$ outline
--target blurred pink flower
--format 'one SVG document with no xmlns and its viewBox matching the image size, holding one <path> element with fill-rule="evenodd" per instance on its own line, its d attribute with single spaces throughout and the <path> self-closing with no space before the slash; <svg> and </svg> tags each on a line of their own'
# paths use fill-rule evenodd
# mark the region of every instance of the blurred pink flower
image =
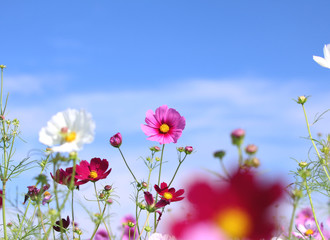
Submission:
<svg viewBox="0 0 330 240">
<path fill-rule="evenodd" d="M 135 234 L 135 238 L 134 237 L 134 227 L 129 227 L 128 224 L 131 223 L 136 224 L 136 222 L 135 218 L 131 215 L 126 215 L 125 217 L 121 219 L 121 223 L 123 227 L 123 236 L 121 240 L 131 240 L 136 239 L 138 237 L 138 233 Z"/>
<path fill-rule="evenodd" d="M 145 121 L 146 125 L 141 124 L 142 131 L 149 137 L 146 139 L 153 141 L 157 141 L 161 144 L 166 144 L 171 142 L 176 143 L 179 138 L 181 137 L 183 129 L 185 128 L 185 118 L 179 114 L 176 110 L 172 108 L 168 108 L 167 104 L 156 109 L 155 113 L 151 110 L 147 110 Z"/>
<path fill-rule="evenodd" d="M 95 235 L 94 240 L 108 240 L 110 239 L 108 234 L 106 230 L 102 229 L 101 229 L 97 231 Z"/>
</svg>

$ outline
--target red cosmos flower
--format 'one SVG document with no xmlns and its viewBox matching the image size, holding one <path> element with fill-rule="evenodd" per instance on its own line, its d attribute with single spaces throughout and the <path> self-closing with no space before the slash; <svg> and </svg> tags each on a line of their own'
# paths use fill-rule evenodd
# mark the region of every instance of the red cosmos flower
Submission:
<svg viewBox="0 0 330 240">
<path fill-rule="evenodd" d="M 105 179 L 108 176 L 112 169 L 109 169 L 107 172 L 108 166 L 108 161 L 105 159 L 101 160 L 100 158 L 92 158 L 89 164 L 86 160 L 80 161 L 80 165 L 76 165 L 76 171 L 77 175 L 76 178 L 85 181 L 90 181 L 95 182 L 101 179 Z"/>
<path fill-rule="evenodd" d="M 144 197 L 147 204 L 147 210 L 150 212 L 154 212 L 156 209 L 164 207 L 170 203 L 170 201 L 168 200 L 162 199 L 156 203 L 155 202 L 153 197 L 151 193 L 147 191 L 148 192 L 144 192 Z"/>
<path fill-rule="evenodd" d="M 67 215 L 67 219 L 61 219 L 62 221 L 62 226 L 65 230 L 66 229 L 69 227 L 70 223 L 69 215 L 68 217 Z M 53 227 L 54 230 L 58 232 L 61 232 L 60 221 L 56 221 L 54 226 Z"/>
<path fill-rule="evenodd" d="M 241 171 L 232 176 L 227 184 L 216 184 L 204 181 L 197 181 L 192 184 L 188 191 L 188 199 L 192 204 L 189 212 L 190 218 L 174 223 L 172 230 L 175 235 L 180 239 L 185 239 L 184 237 L 192 227 L 198 224 L 206 224 L 211 227 L 219 230 L 219 234 L 222 233 L 230 239 L 270 239 L 275 228 L 273 214 L 270 208 L 275 201 L 279 200 L 283 193 L 283 189 L 281 183 L 269 184 L 265 184 L 265 182 L 257 180 L 254 174 L 250 172 L 243 172 Z"/>
<path fill-rule="evenodd" d="M 184 192 L 184 190 L 182 189 L 175 191 L 175 188 L 168 188 L 167 184 L 165 182 L 161 183 L 160 189 L 158 185 L 154 185 L 154 187 L 158 194 L 161 195 L 161 198 L 170 202 L 180 201 L 180 200 L 184 199 L 184 197 L 180 197 Z"/>
<path fill-rule="evenodd" d="M 155 113 L 151 110 L 147 110 L 145 121 L 146 125 L 141 124 L 142 131 L 149 137 L 146 139 L 153 141 L 157 141 L 161 144 L 171 143 L 172 142 L 176 143 L 182 134 L 182 132 L 185 127 L 185 118 L 179 114 L 176 110 L 172 108 L 168 108 L 167 104 L 156 109 Z"/>
<path fill-rule="evenodd" d="M 71 182 L 71 178 L 73 169 L 74 168 L 70 167 L 65 169 L 58 169 L 56 172 L 54 177 L 52 173 L 50 173 L 50 174 L 53 180 L 60 184 L 65 185 L 66 185 L 68 188 Z M 74 186 L 77 186 L 78 189 L 78 186 L 84 184 L 88 182 L 88 180 L 86 180 L 78 181 L 78 180 L 76 175 L 74 181 Z"/>
</svg>

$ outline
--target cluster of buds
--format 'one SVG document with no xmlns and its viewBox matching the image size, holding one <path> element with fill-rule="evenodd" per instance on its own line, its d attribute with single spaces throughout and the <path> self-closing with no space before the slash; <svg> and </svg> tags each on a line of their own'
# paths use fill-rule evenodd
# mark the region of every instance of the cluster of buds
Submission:
<svg viewBox="0 0 330 240">
<path fill-rule="evenodd" d="M 49 202 L 51 198 L 51 194 L 47 191 L 50 187 L 50 186 L 51 185 L 47 184 L 40 189 L 36 188 L 36 186 L 28 186 L 28 191 L 26 195 L 25 193 L 25 198 L 23 204 L 30 198 L 33 202 L 39 203 L 42 197 L 43 194 L 44 196 L 43 202 L 42 200 L 43 205 L 47 202 Z"/>
<path fill-rule="evenodd" d="M 151 148 L 150 146 L 150 150 L 153 152 L 159 152 L 161 150 L 160 147 L 156 146 L 152 146 Z"/>
<path fill-rule="evenodd" d="M 193 147 L 191 146 L 185 146 L 187 147 L 182 148 L 184 147 L 177 147 L 177 151 L 181 153 L 182 152 L 183 152 L 187 155 L 191 154 L 193 151 Z"/>
<path fill-rule="evenodd" d="M 107 201 L 107 203 L 110 198 L 111 192 L 113 191 L 112 186 L 108 185 L 107 184 L 99 195 L 98 198 L 101 200 Z M 112 204 L 112 199 L 111 202 Z"/>
<path fill-rule="evenodd" d="M 252 158 L 246 159 L 244 163 L 244 167 L 248 167 L 248 168 L 252 167 L 257 168 L 260 166 L 260 160 L 258 158 L 254 157 Z"/>
</svg>

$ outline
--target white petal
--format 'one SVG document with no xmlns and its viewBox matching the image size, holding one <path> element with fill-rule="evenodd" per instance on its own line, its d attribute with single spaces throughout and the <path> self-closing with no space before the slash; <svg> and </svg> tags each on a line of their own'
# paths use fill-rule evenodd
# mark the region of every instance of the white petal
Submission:
<svg viewBox="0 0 330 240">
<path fill-rule="evenodd" d="M 328 62 L 326 59 L 325 59 L 321 57 L 315 56 L 313 56 L 314 61 L 315 61 L 320 65 L 326 68 L 329 68 L 330 70 L 330 58 Z"/>
</svg>

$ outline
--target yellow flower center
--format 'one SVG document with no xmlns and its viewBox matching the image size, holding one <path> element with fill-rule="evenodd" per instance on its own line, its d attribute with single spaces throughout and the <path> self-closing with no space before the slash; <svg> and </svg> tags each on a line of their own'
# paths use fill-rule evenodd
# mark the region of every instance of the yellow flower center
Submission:
<svg viewBox="0 0 330 240">
<path fill-rule="evenodd" d="M 98 175 L 96 171 L 92 170 L 89 175 L 89 177 L 94 179 L 98 177 Z"/>
<path fill-rule="evenodd" d="M 173 195 L 169 192 L 165 192 L 163 196 L 165 199 L 169 200 L 173 198 Z"/>
<path fill-rule="evenodd" d="M 52 195 L 47 191 L 46 190 L 43 194 L 45 197 L 48 196 Z"/>
<path fill-rule="evenodd" d="M 163 123 L 160 127 L 159 129 L 161 133 L 167 133 L 170 129 L 170 127 L 165 123 Z"/>
<path fill-rule="evenodd" d="M 71 132 L 65 136 L 65 141 L 67 142 L 71 142 L 75 140 L 76 138 L 76 132 L 73 131 Z"/>
<path fill-rule="evenodd" d="M 235 208 L 231 208 L 220 212 L 216 219 L 216 224 L 220 227 L 223 232 L 227 234 L 230 238 L 246 238 L 250 232 L 252 227 L 250 216 L 244 211 L 240 209 Z"/>
<path fill-rule="evenodd" d="M 306 237 L 307 236 L 312 235 L 314 233 L 313 230 L 309 229 L 305 232 Z"/>
</svg>

